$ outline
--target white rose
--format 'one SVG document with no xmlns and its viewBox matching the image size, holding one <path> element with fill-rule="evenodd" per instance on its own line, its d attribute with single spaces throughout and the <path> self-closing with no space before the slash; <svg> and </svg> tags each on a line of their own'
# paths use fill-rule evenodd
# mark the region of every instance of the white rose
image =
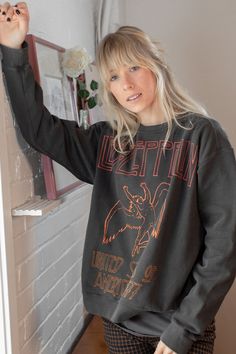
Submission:
<svg viewBox="0 0 236 354">
<path fill-rule="evenodd" d="M 79 76 L 84 70 L 92 61 L 92 59 L 85 48 L 82 48 L 76 47 L 66 50 L 62 55 L 62 66 L 64 73 L 68 76 L 72 78 L 75 78 Z"/>
</svg>

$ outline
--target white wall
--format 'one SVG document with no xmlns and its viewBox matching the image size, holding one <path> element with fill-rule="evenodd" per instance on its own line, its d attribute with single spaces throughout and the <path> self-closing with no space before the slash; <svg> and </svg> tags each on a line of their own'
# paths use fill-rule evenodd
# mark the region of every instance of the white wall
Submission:
<svg viewBox="0 0 236 354">
<path fill-rule="evenodd" d="M 33 0 L 28 0 L 27 3 L 30 11 L 31 19 L 29 32 L 35 35 L 59 45 L 63 47 L 68 48 L 79 45 L 86 48 L 91 55 L 94 55 L 94 41 L 95 25 L 93 15 L 93 7 L 99 0 L 44 0 L 37 1 Z"/>
<path fill-rule="evenodd" d="M 189 0 L 125 0 L 125 24 L 138 26 L 151 35 L 151 37 L 160 41 L 166 53 L 167 59 L 181 85 L 187 89 L 190 94 L 204 104 L 208 110 L 224 127 L 235 149 L 236 147 L 235 101 L 236 97 L 236 42 L 235 38 L 236 28 L 236 2 L 232 0 L 209 0 L 205 1 Z M 215 354 L 234 354 L 236 345 L 235 332 L 236 306 L 236 283 L 226 298 L 217 318 L 217 336 Z"/>
</svg>

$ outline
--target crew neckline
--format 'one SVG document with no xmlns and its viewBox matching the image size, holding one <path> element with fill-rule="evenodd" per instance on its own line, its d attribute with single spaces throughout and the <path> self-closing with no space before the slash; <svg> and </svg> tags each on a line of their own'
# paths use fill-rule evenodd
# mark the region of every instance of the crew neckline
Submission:
<svg viewBox="0 0 236 354">
<path fill-rule="evenodd" d="M 142 131 L 148 131 L 153 130 L 160 129 L 167 126 L 167 122 L 162 122 L 162 123 L 150 125 L 145 125 L 141 123 L 140 122 L 139 130 Z"/>
<path fill-rule="evenodd" d="M 166 129 L 167 129 L 168 125 L 168 121 L 167 123 L 166 121 L 161 123 L 152 125 L 145 125 L 141 123 L 140 124 L 138 131 L 142 132 L 157 131 L 162 131 Z M 182 115 L 176 120 L 181 121 L 185 119 L 186 119 L 189 114 L 190 113 L 185 113 L 187 114 Z M 173 126 L 176 126 L 176 124 L 174 120 L 173 122 Z"/>
</svg>

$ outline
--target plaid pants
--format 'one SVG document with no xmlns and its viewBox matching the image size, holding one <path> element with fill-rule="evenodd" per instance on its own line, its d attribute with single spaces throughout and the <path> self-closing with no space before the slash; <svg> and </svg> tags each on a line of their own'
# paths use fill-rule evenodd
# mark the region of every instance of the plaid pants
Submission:
<svg viewBox="0 0 236 354">
<path fill-rule="evenodd" d="M 115 325 L 111 322 L 103 318 L 104 331 L 104 335 L 105 341 L 109 349 L 109 354 L 153 354 L 157 346 L 159 339 L 158 337 L 136 336 L 123 330 L 119 327 Z M 192 347 L 188 354 L 213 354 L 214 343 L 215 337 L 215 324 L 214 322 L 207 327 L 204 333 L 197 341 L 193 343 Z"/>
</svg>

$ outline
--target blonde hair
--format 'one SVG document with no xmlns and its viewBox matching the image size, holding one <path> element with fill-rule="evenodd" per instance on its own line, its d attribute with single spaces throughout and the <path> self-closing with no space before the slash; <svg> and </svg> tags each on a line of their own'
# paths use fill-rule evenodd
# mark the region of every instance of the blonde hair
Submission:
<svg viewBox="0 0 236 354">
<path fill-rule="evenodd" d="M 165 145 L 170 135 L 173 124 L 173 120 L 184 129 L 190 129 L 179 124 L 177 117 L 189 112 L 199 113 L 203 115 L 207 114 L 206 110 L 186 93 L 177 83 L 163 57 L 163 52 L 158 43 L 152 41 L 147 34 L 138 28 L 131 26 L 122 26 L 114 33 L 108 34 L 100 43 L 97 50 L 96 61 L 101 81 L 99 86 L 100 96 L 102 103 L 112 127 L 116 133 L 114 139 L 114 146 L 117 151 L 124 153 L 128 146 L 133 148 L 134 144 L 133 138 L 136 134 L 140 124 L 137 114 L 130 111 L 121 106 L 109 90 L 110 70 L 115 69 L 122 65 L 136 65 L 150 69 L 155 76 L 157 81 L 157 94 L 165 119 L 168 123 L 168 127 L 165 139 Z"/>
</svg>

